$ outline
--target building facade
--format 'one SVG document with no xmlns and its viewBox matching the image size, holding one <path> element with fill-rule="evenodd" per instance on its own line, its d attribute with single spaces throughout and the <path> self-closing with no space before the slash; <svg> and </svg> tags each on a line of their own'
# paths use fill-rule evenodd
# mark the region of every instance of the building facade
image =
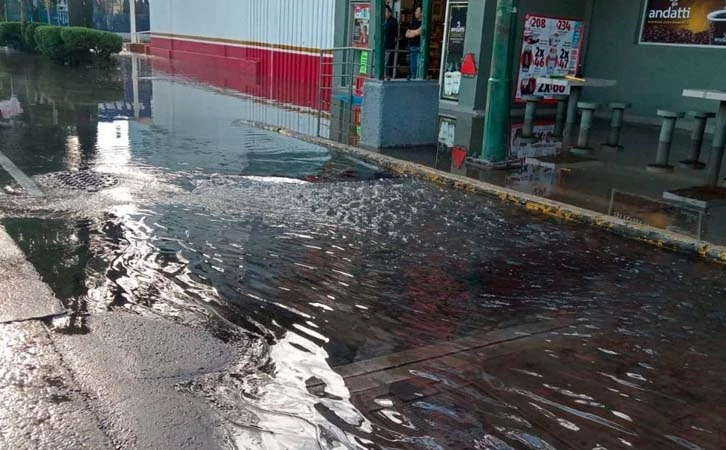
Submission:
<svg viewBox="0 0 726 450">
<path fill-rule="evenodd" d="M 682 0 L 678 1 L 644 0 L 521 0 L 519 4 L 512 78 L 516 89 L 520 73 L 526 15 L 578 20 L 584 24 L 581 49 L 580 70 L 583 76 L 613 80 L 617 83 L 609 89 L 585 89 L 585 99 L 606 104 L 615 100 L 633 104 L 626 116 L 627 121 L 638 123 L 660 123 L 655 113 L 659 107 L 678 111 L 699 110 L 713 111 L 714 105 L 704 101 L 682 97 L 685 88 L 725 89 L 722 74 L 726 68 L 726 46 L 716 40 L 725 34 L 719 23 L 708 19 L 714 12 L 726 9 L 726 4 L 721 0 Z M 483 134 L 483 127 L 497 0 L 471 1 L 466 2 L 468 9 L 463 53 L 474 55 L 479 73 L 473 77 L 461 77 L 459 98 L 453 101 L 441 97 L 440 114 L 456 123 L 456 144 L 466 146 L 473 153 L 480 153 Z M 650 19 L 659 11 L 675 11 L 666 19 Z M 690 126 L 689 121 L 682 121 L 683 126 Z M 457 25 L 448 23 L 449 28 Z"/>
<path fill-rule="evenodd" d="M 225 86 L 247 94 L 287 104 L 312 108 L 317 105 L 322 70 L 330 66 L 321 64 L 325 58 L 323 50 L 333 47 L 335 0 L 268 0 L 263 2 L 254 0 L 217 0 L 201 2 L 194 0 L 152 0 L 151 5 L 151 53 L 185 65 L 196 77 L 214 84 L 220 84 L 213 73 L 216 68 L 234 72 L 236 76 L 224 79 Z"/>
<path fill-rule="evenodd" d="M 151 53 L 171 61 L 188 62 L 200 78 L 256 96 L 312 109 L 320 106 L 321 86 L 351 83 L 334 72 L 330 49 L 361 48 L 373 49 L 377 38 L 373 21 L 384 20 L 376 9 L 377 1 L 339 0 L 272 0 L 264 2 L 248 0 L 211 0 L 203 3 L 192 0 L 153 0 L 150 5 L 152 38 Z M 585 90 L 585 98 L 596 102 L 623 101 L 634 105 L 625 117 L 632 122 L 655 122 L 656 109 L 712 109 L 712 105 L 681 96 L 684 88 L 722 89 L 722 74 L 725 68 L 726 20 L 718 15 L 726 6 L 722 0 L 520 0 L 512 66 L 515 88 L 519 88 L 525 25 L 525 18 L 535 16 L 573 21 L 581 25 L 577 61 L 571 68 L 587 77 L 615 80 L 615 88 Z M 431 62 L 426 74 L 429 79 L 438 80 L 440 87 L 439 111 L 431 111 L 446 123 L 448 144 L 462 145 L 475 154 L 481 149 L 497 0 L 433 0 L 431 41 Z M 413 18 L 416 0 L 386 0 L 392 7 L 399 26 L 395 65 L 392 82 L 404 82 L 408 75 L 409 45 L 404 35 Z M 364 70 L 355 65 L 355 78 L 372 77 L 376 59 L 372 52 L 362 61 L 360 52 L 355 54 L 356 61 L 369 66 Z M 324 108 L 340 120 L 349 121 L 350 108 L 338 108 L 334 100 Z M 231 79 L 213 80 L 212 67 L 230 68 L 236 75 Z M 365 97 L 356 79 L 353 97 Z M 351 59 L 350 54 L 340 53 L 336 58 Z"/>
</svg>

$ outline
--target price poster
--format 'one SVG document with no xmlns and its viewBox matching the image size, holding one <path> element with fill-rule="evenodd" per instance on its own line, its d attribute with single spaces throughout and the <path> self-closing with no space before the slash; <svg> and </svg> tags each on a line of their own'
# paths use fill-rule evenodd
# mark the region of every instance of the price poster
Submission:
<svg viewBox="0 0 726 450">
<path fill-rule="evenodd" d="M 361 48 L 369 48 L 370 4 L 371 3 L 359 3 L 354 5 L 353 16 L 353 31 L 352 42 L 353 46 Z"/>
<path fill-rule="evenodd" d="M 537 77 L 562 77 L 576 74 L 581 61 L 584 30 L 584 21 L 532 15 L 526 14 L 525 19 L 522 48 L 520 58 L 518 82 L 516 86 L 516 101 L 521 102 L 524 95 L 541 95 L 547 98 L 557 93 L 551 91 L 551 84 L 538 85 Z"/>
</svg>

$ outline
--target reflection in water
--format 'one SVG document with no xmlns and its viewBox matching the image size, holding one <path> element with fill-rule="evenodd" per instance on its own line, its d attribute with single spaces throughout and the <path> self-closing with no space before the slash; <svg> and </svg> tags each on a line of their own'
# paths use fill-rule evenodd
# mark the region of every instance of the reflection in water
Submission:
<svg viewBox="0 0 726 450">
<path fill-rule="evenodd" d="M 111 88 L 89 93 L 79 87 L 72 97 L 56 97 L 52 108 L 29 101 L 20 126 L 0 131 L 11 158 L 30 175 L 85 168 L 117 176 L 120 185 L 96 194 L 46 188 L 47 197 L 33 202 L 3 199 L 4 225 L 72 314 L 54 325 L 59 332 L 92 333 L 87 318 L 112 309 L 153 316 L 205 329 L 221 340 L 244 345 L 238 365 L 178 387 L 207 399 L 223 418 L 239 448 L 523 449 L 718 448 L 721 440 L 724 358 L 722 343 L 726 310 L 722 300 L 726 286 L 720 269 L 581 229 L 557 225 L 459 192 L 451 192 L 414 181 L 386 178 L 375 169 L 324 149 L 240 125 L 251 103 L 155 73 L 142 60 L 138 89 L 143 109 L 133 103 L 134 90 Z M 23 66 L 26 56 L 0 56 L 7 72 L 27 71 L 28 92 L 42 92 L 51 81 L 38 66 Z M 125 62 L 111 86 L 125 86 L 131 65 Z M 98 109 L 69 107 L 84 99 L 104 106 Z M 54 77 L 70 87 L 77 71 Z"/>
</svg>

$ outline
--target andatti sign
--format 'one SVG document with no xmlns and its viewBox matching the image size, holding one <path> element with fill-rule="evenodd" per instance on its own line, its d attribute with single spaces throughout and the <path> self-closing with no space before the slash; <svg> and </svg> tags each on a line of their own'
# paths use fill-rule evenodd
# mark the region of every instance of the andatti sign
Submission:
<svg viewBox="0 0 726 450">
<path fill-rule="evenodd" d="M 705 46 L 726 46 L 726 0 L 647 0 L 643 18 L 640 43 L 648 43 L 672 45 Z"/>
</svg>

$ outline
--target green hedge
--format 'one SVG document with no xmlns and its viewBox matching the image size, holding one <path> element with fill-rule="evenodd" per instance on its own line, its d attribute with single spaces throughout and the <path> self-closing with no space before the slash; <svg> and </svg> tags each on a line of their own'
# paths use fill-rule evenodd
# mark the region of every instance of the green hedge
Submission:
<svg viewBox="0 0 726 450">
<path fill-rule="evenodd" d="M 123 42 L 120 36 L 109 32 L 80 27 L 39 26 L 34 35 L 38 50 L 44 55 L 56 61 L 73 65 L 89 62 L 98 61 L 105 62 L 109 61 L 112 55 L 118 53 L 122 50 Z"/>
<path fill-rule="evenodd" d="M 23 50 L 31 52 L 38 52 L 37 44 L 35 38 L 35 32 L 42 24 L 35 22 L 26 23 L 24 29 L 22 30 L 23 44 Z"/>
<path fill-rule="evenodd" d="M 64 27 L 61 32 L 61 36 L 72 59 L 72 60 L 81 62 L 96 58 L 103 60 L 109 60 L 112 55 L 121 51 L 123 44 L 122 38 L 113 33 L 80 27 Z"/>
<path fill-rule="evenodd" d="M 23 26 L 20 22 L 0 22 L 0 46 L 7 46 L 26 52 L 38 52 L 60 63 L 75 65 L 83 63 L 98 62 L 107 63 L 113 55 L 119 53 L 123 46 L 122 38 L 114 33 L 81 27 L 64 27 L 50 26 L 35 22 L 27 23 Z"/>
<path fill-rule="evenodd" d="M 61 36 L 62 27 L 52 26 L 39 26 L 35 32 L 35 41 L 39 52 L 52 60 L 60 63 L 64 63 L 68 61 L 68 54 L 65 45 Z"/>
<path fill-rule="evenodd" d="M 20 22 L 2 22 L 0 25 L 0 46 L 7 46 L 19 49 L 23 47 L 23 39 L 22 26 Z"/>
</svg>

